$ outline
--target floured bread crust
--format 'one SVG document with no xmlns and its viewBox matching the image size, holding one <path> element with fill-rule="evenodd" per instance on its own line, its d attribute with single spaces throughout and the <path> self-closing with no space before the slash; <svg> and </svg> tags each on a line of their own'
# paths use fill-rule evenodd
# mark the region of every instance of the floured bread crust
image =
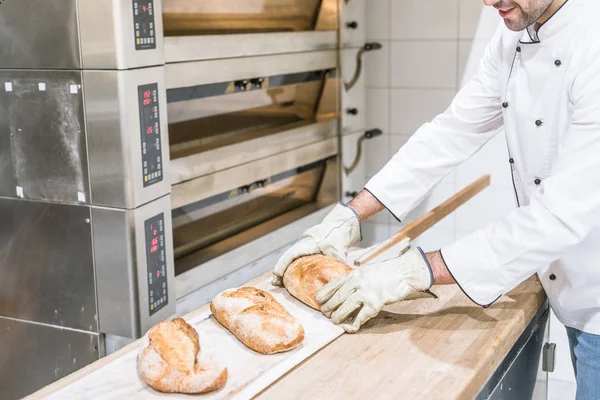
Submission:
<svg viewBox="0 0 600 400">
<path fill-rule="evenodd" d="M 284 275 L 283 280 L 284 285 L 290 294 L 307 305 L 319 311 L 321 306 L 315 299 L 318 291 L 331 280 L 339 276 L 349 274 L 353 269 L 341 261 L 336 259 L 318 254 L 314 255 L 306 256 L 297 259 L 289 265 Z"/>
<path fill-rule="evenodd" d="M 213 357 L 200 351 L 199 339 L 196 330 L 180 317 L 170 322 L 162 322 L 153 327 L 144 338 L 144 343 L 138 356 L 137 365 L 138 373 L 141 379 L 154 389 L 162 392 L 183 393 L 202 393 L 215 390 L 223 386 L 227 379 L 227 369 L 219 365 Z"/>
<path fill-rule="evenodd" d="M 304 329 L 274 297 L 269 293 L 253 287 L 243 287 L 241 288 L 227 290 L 216 296 L 211 303 L 210 308 L 216 319 L 245 345 L 251 349 L 263 354 L 271 354 L 290 350 L 302 343 L 304 336 Z"/>
</svg>

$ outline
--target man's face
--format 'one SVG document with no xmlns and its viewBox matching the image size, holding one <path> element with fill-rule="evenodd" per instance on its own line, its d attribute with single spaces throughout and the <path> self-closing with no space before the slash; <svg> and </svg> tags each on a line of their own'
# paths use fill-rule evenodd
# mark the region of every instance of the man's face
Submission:
<svg viewBox="0 0 600 400">
<path fill-rule="evenodd" d="M 510 30 L 517 31 L 523 30 L 538 20 L 550 6 L 554 0 L 484 0 L 484 4 L 488 6 L 492 6 L 498 10 L 506 25 Z"/>
</svg>

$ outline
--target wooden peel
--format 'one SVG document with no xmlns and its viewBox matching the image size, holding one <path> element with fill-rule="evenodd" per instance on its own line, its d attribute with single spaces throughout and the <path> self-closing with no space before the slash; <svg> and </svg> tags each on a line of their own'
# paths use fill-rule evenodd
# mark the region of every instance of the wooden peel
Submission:
<svg viewBox="0 0 600 400">
<path fill-rule="evenodd" d="M 485 175 L 480 178 L 454 195 L 438 206 L 419 218 L 379 245 L 372 248 L 353 262 L 356 267 L 365 264 L 388 249 L 403 241 L 407 243 L 416 238 L 476 195 L 489 185 L 491 180 L 489 175 Z"/>
</svg>

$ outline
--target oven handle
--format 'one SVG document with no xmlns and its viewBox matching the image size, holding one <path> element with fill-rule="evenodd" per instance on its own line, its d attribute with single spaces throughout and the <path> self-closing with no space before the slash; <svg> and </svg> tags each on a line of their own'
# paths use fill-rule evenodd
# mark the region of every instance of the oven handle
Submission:
<svg viewBox="0 0 600 400">
<path fill-rule="evenodd" d="M 356 68 L 354 74 L 352 78 L 349 82 L 345 82 L 344 85 L 345 90 L 348 91 L 353 88 L 361 76 L 362 70 L 362 58 L 364 53 L 368 51 L 377 50 L 381 49 L 382 47 L 381 43 L 375 42 L 370 42 L 364 44 L 357 53 L 356 58 Z"/>
<path fill-rule="evenodd" d="M 357 142 L 357 146 L 356 155 L 352 163 L 349 167 L 344 166 L 344 171 L 347 176 L 354 171 L 360 162 L 362 155 L 362 145 L 364 140 L 371 139 L 375 137 L 379 136 L 383 133 L 381 129 L 376 128 L 367 131 L 359 138 Z"/>
</svg>

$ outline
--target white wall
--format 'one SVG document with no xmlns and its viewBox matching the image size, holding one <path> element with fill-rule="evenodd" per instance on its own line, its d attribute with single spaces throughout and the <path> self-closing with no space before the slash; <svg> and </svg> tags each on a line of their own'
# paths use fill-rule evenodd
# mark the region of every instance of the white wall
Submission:
<svg viewBox="0 0 600 400">
<path fill-rule="evenodd" d="M 473 0 L 370 0 L 367 9 L 367 39 L 382 42 L 383 50 L 366 57 L 367 75 L 367 126 L 383 128 L 384 136 L 368 142 L 366 151 L 367 179 L 373 176 L 422 124 L 446 109 L 461 86 L 475 70 L 487 42 L 498 27 L 498 16 L 490 9 L 483 10 L 480 2 Z M 480 227 L 486 222 L 500 217 L 515 206 L 506 148 L 503 137 L 498 136 L 471 160 L 450 174 L 404 223 L 408 222 L 432 208 L 485 173 L 492 174 L 492 185 L 477 198 L 424 234 L 417 242 L 427 250 L 440 247 Z M 367 244 L 381 240 L 402 227 L 385 212 L 364 227 Z"/>
<path fill-rule="evenodd" d="M 366 153 L 366 179 L 372 177 L 421 125 L 446 109 L 457 92 L 475 72 L 487 44 L 501 22 L 495 9 L 484 7 L 480 0 L 368 0 L 367 13 L 367 40 L 383 43 L 383 50 L 366 57 L 367 77 L 367 126 L 382 128 L 384 136 L 367 142 Z M 437 205 L 451 195 L 484 174 L 491 174 L 492 185 L 456 212 L 425 233 L 416 242 L 426 250 L 434 250 L 501 217 L 516 207 L 504 136 L 502 132 L 479 152 L 449 175 L 403 224 L 408 222 Z M 574 399 L 574 380 L 564 328 L 553 316 L 550 340 L 558 344 L 557 372 L 550 374 L 549 398 Z M 370 222 L 363 225 L 366 246 L 382 240 L 402 228 L 386 211 Z"/>
</svg>

